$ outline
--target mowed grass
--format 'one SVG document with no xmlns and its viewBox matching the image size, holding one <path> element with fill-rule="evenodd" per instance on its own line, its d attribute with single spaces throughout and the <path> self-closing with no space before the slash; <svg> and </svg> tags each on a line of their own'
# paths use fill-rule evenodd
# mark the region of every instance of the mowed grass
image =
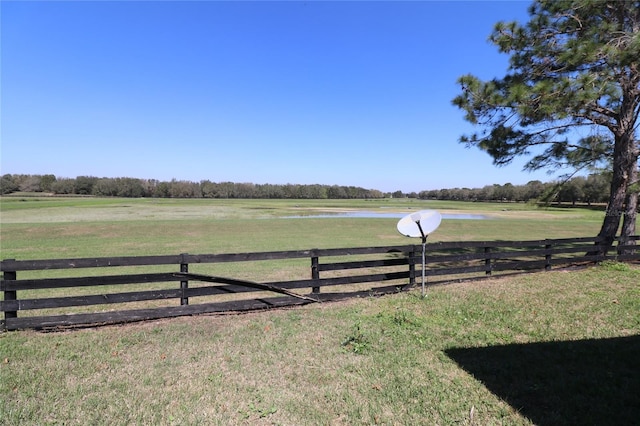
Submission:
<svg viewBox="0 0 640 426">
<path fill-rule="evenodd" d="M 410 424 L 524 425 L 533 424 L 633 424 L 637 420 L 640 347 L 639 294 L 640 269 L 612 265 L 571 272 L 559 271 L 430 288 L 426 299 L 412 293 L 241 315 L 204 316 L 54 333 L 13 332 L 0 335 L 0 417 L 6 425 L 45 424 L 268 424 L 295 425 Z"/>
<path fill-rule="evenodd" d="M 430 287 L 424 299 L 418 292 L 238 315 L 210 315 L 52 333 L 21 331 L 0 334 L 0 420 L 7 425 L 73 424 L 268 425 L 436 424 L 440 425 L 635 424 L 640 414 L 640 298 L 638 265 L 608 263 L 588 269 L 539 273 Z M 425 208 L 487 215 L 488 220 L 445 220 L 428 241 L 485 240 L 518 240 L 596 235 L 604 212 L 581 209 L 537 209 L 521 204 L 438 203 L 413 200 L 333 201 L 54 199 L 2 199 L 0 205 L 2 257 L 22 259 L 192 253 L 219 253 L 406 244 L 415 242 L 396 233 L 396 219 L 292 219 L 286 217 L 347 209 L 408 212 Z M 299 266 L 285 264 L 273 272 L 285 277 Z"/>
</svg>

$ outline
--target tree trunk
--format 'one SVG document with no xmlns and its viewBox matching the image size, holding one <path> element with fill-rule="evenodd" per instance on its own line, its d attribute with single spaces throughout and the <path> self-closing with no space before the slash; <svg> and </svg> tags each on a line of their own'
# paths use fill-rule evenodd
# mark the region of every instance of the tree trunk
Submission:
<svg viewBox="0 0 640 426">
<path fill-rule="evenodd" d="M 638 182 L 637 158 L 630 166 L 630 171 L 629 171 L 631 187 L 627 189 L 627 193 L 625 201 L 625 208 L 623 222 L 621 232 L 621 243 L 627 245 L 635 245 L 635 240 L 627 238 L 636 235 L 636 224 L 638 205 L 638 192 L 637 188 Z M 636 250 L 630 249 L 620 251 L 620 254 L 631 254 Z"/>
<path fill-rule="evenodd" d="M 626 196 L 625 186 L 619 184 L 620 177 L 616 178 L 616 174 L 614 170 L 614 175 L 612 181 L 610 196 L 604 220 L 598 236 L 603 239 L 600 243 L 604 248 L 604 255 L 609 249 L 613 243 L 619 227 Z M 614 185 L 615 182 L 619 182 L 618 183 Z"/>
<path fill-rule="evenodd" d="M 625 202 L 627 199 L 627 190 L 629 183 L 629 162 L 630 160 L 629 155 L 633 146 L 633 138 L 628 135 L 615 135 L 615 141 L 613 157 L 613 169 L 609 199 L 605 217 L 600 231 L 598 236 L 603 239 L 600 244 L 602 244 L 604 249 L 604 255 L 610 249 L 615 239 L 625 207 Z"/>
<path fill-rule="evenodd" d="M 640 99 L 640 74 L 636 68 L 631 75 L 624 77 L 621 83 L 621 88 L 623 92 L 622 102 L 617 120 L 618 124 L 618 131 L 615 135 L 614 158 L 614 174 L 617 164 L 622 170 L 623 180 L 619 183 L 624 185 L 625 194 L 624 209 L 624 216 L 621 233 L 621 243 L 636 242 L 627 238 L 635 235 L 638 203 L 638 160 L 640 153 L 640 147 L 635 137 L 635 124 L 638 119 L 637 113 Z M 627 249 L 622 252 L 629 252 Z"/>
<path fill-rule="evenodd" d="M 638 179 L 638 160 L 639 152 L 635 138 L 634 125 L 634 113 L 636 106 L 634 97 L 624 96 L 618 120 L 618 126 L 614 133 L 613 170 L 610 195 L 606 214 L 602 227 L 598 236 L 603 238 L 604 254 L 612 245 L 619 227 L 621 216 L 625 215 L 621 234 L 623 242 L 630 236 L 635 235 L 636 226 L 638 193 L 633 189 Z"/>
</svg>

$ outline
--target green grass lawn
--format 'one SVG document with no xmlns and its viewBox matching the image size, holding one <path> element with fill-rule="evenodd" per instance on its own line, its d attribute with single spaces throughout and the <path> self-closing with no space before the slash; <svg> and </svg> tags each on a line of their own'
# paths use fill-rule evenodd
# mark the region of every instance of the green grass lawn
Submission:
<svg viewBox="0 0 640 426">
<path fill-rule="evenodd" d="M 562 270 L 431 287 L 424 298 L 416 291 L 381 297 L 238 315 L 200 316 L 52 333 L 21 331 L 0 334 L 0 420 L 7 425 L 74 424 L 267 425 L 437 424 L 441 425 L 634 424 L 640 416 L 640 316 L 640 266 L 608 263 L 583 270 Z M 445 220 L 428 241 L 515 240 L 591 236 L 597 233 L 604 213 L 585 209 L 538 209 L 523 204 L 447 203 L 412 200 L 341 201 L 261 200 L 205 200 L 53 199 L 1 198 L 0 203 L 0 238 L 2 258 L 26 259 L 191 253 L 218 253 L 407 244 L 410 240 L 396 233 L 396 219 L 285 219 L 289 216 L 347 209 L 408 212 L 426 208 L 488 215 L 488 220 Z"/>
<path fill-rule="evenodd" d="M 74 424 L 273 424 L 290 425 L 313 424 L 464 424 L 468 425 L 591 424 L 632 424 L 638 419 L 640 336 L 640 268 L 612 264 L 573 272 L 557 271 L 430 288 L 425 299 L 415 292 L 300 308 L 239 315 L 203 316 L 53 333 L 25 331 L 0 334 L 0 417 L 6 425 Z"/>
</svg>

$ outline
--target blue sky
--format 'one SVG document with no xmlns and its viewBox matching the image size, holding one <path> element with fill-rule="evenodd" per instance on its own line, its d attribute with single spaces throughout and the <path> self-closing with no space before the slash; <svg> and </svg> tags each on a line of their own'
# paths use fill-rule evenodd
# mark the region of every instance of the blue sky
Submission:
<svg viewBox="0 0 640 426">
<path fill-rule="evenodd" d="M 325 2 L 109 1 L 25 2 L 1 2 L 1 173 L 54 174 L 59 177 L 89 176 L 245 182 L 354 185 L 370 189 L 408 192 L 439 188 L 478 187 L 495 183 L 523 184 L 536 178 L 547 182 L 555 177 L 543 171 L 535 174 L 521 171 L 524 160 L 498 169 L 487 154 L 457 143 L 459 136 L 472 130 L 451 102 L 458 92 L 456 78 L 469 72 L 485 79 L 504 76 L 509 59 L 486 41 L 496 21 L 527 19 L 528 1 Z"/>
</svg>

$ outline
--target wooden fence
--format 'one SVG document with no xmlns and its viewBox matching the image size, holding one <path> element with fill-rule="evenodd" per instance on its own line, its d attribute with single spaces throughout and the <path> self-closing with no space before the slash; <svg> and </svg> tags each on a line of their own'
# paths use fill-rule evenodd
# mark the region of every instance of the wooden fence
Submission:
<svg viewBox="0 0 640 426">
<path fill-rule="evenodd" d="M 0 287 L 3 297 L 0 307 L 4 314 L 0 329 L 9 330 L 32 328 L 36 329 L 110 324 L 199 314 L 263 309 L 398 292 L 415 286 L 422 276 L 422 245 L 404 245 L 382 247 L 321 249 L 251 253 L 93 258 L 40 260 L 3 260 L 0 265 L 3 276 Z M 549 270 L 556 266 L 595 262 L 611 259 L 622 261 L 640 261 L 640 250 L 635 244 L 639 238 L 635 235 L 626 244 L 619 241 L 612 247 L 604 247 L 597 238 L 550 239 L 531 241 L 447 242 L 427 244 L 425 273 L 428 285 L 485 277 L 489 275 Z M 268 261 L 272 272 L 278 261 L 290 262 L 295 259 L 306 262 L 304 278 L 258 282 L 215 275 L 194 270 L 203 266 L 246 261 L 255 266 L 257 262 Z M 111 269 L 122 273 L 107 275 L 105 271 Z M 79 270 L 92 271 L 78 277 Z M 269 272 L 263 275 L 268 281 Z"/>
</svg>

